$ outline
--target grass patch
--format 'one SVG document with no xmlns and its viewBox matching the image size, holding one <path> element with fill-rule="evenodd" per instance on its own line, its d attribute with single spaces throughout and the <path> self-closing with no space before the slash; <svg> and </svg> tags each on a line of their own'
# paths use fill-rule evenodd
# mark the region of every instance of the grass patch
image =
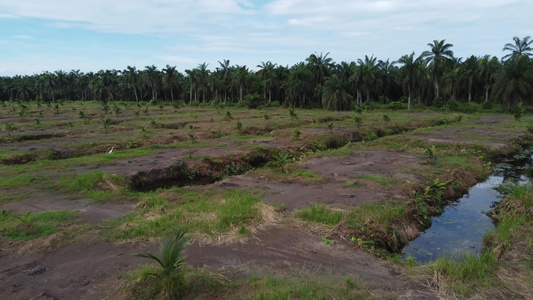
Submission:
<svg viewBox="0 0 533 300">
<path fill-rule="evenodd" d="M 175 188 L 164 192 L 166 196 L 173 200 L 164 203 L 164 199 L 158 200 L 157 196 L 143 200 L 143 203 L 157 203 L 152 205 L 146 204 L 142 210 L 112 221 L 107 226 L 111 238 L 135 238 L 151 236 L 162 236 L 170 233 L 177 228 L 181 228 L 193 235 L 204 235 L 212 237 L 235 230 L 242 235 L 248 235 L 249 226 L 255 222 L 260 215 L 258 207 L 260 191 L 251 192 L 233 189 L 206 191 L 189 191 L 185 188 Z M 163 213 L 160 208 L 160 203 L 165 208 Z"/>
<path fill-rule="evenodd" d="M 35 175 L 29 174 L 22 174 L 17 176 L 11 177 L 0 177 L 0 189 L 7 189 L 19 187 L 29 186 L 33 180 L 38 179 L 39 177 Z"/>
<path fill-rule="evenodd" d="M 65 225 L 73 221 L 75 214 L 68 211 L 51 211 L 33 215 L 31 211 L 25 214 L 19 214 L 2 211 L 0 214 L 0 233 L 5 237 L 13 241 L 21 241 L 34 239 L 40 237 L 46 237 L 58 231 L 60 227 Z"/>
<path fill-rule="evenodd" d="M 323 204 L 315 204 L 315 205 L 301 209 L 301 210 L 295 213 L 295 216 L 308 221 L 330 225 L 335 225 L 339 223 L 344 217 L 345 213 L 340 211 L 335 211 L 327 207 Z"/>
<path fill-rule="evenodd" d="M 123 178 L 98 171 L 96 172 L 90 172 L 74 175 L 63 175 L 59 177 L 57 184 L 52 186 L 53 188 L 80 193 L 83 197 L 87 197 L 96 202 L 115 201 L 124 199 L 127 196 L 132 196 L 134 195 L 126 190 L 126 184 Z"/>
<path fill-rule="evenodd" d="M 280 299 L 396 299 L 395 291 L 383 286 L 379 286 L 361 278 L 355 278 L 327 272 L 319 276 L 302 270 L 298 270 L 290 272 L 272 272 L 264 269 L 259 275 L 248 277 L 236 276 L 229 271 L 222 273 L 217 272 L 206 267 L 202 268 L 196 268 L 184 267 L 184 272 L 187 284 L 182 288 L 180 296 L 185 299 L 239 299 L 259 300 Z M 158 271 L 155 265 L 145 266 L 127 274 L 127 283 L 125 287 L 126 294 L 135 299 L 154 299 L 162 296 L 156 277 L 147 275 Z"/>
</svg>

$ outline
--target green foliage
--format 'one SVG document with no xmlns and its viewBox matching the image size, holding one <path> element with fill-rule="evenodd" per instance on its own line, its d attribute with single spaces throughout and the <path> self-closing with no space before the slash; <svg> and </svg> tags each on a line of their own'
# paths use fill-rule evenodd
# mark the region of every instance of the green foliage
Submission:
<svg viewBox="0 0 533 300">
<path fill-rule="evenodd" d="M 241 121 L 239 121 L 236 123 L 236 127 L 235 127 L 238 132 L 241 133 L 242 133 L 243 127 L 243 125 Z"/>
<path fill-rule="evenodd" d="M 333 122 L 329 123 L 328 123 L 327 127 L 328 125 L 328 130 L 329 128 L 331 132 L 332 131 L 334 126 L 334 123 Z"/>
<path fill-rule="evenodd" d="M 293 159 L 293 158 L 292 154 L 285 152 L 279 151 L 275 156 L 274 154 L 275 163 L 277 166 L 281 168 L 281 172 L 284 173 L 286 173 L 286 167 Z"/>
<path fill-rule="evenodd" d="M 189 140 L 190 138 L 191 143 L 194 143 L 192 144 L 196 143 L 196 136 L 194 131 L 190 131 L 189 133 L 188 131 Z"/>
<path fill-rule="evenodd" d="M 102 120 L 102 125 L 106 132 L 107 132 L 108 128 L 111 126 L 112 122 L 113 121 L 109 118 L 105 118 L 107 119 Z"/>
<path fill-rule="evenodd" d="M 173 299 L 180 296 L 181 291 L 186 283 L 183 271 L 183 266 L 184 262 L 183 253 L 188 243 L 188 239 L 185 235 L 185 231 L 178 229 L 176 233 L 162 241 L 160 245 L 160 252 L 159 257 L 153 254 L 147 252 L 143 253 L 134 253 L 133 255 L 137 257 L 148 258 L 157 262 L 161 268 L 159 272 L 150 273 L 149 275 L 155 277 L 159 286 L 164 290 L 166 298 Z"/>
<path fill-rule="evenodd" d="M 360 126 L 362 123 L 362 115 L 360 114 L 356 114 L 352 116 L 352 118 L 354 121 L 357 127 L 361 127 Z"/>
<path fill-rule="evenodd" d="M 525 112 L 526 112 L 522 102 L 521 102 L 517 105 L 511 108 L 511 112 L 513 115 L 516 121 L 518 121 L 524 116 Z"/>
<path fill-rule="evenodd" d="M 323 204 L 316 204 L 309 207 L 304 208 L 296 213 L 294 215 L 307 221 L 308 221 L 330 225 L 335 225 L 339 223 L 343 218 L 345 214 L 341 211 L 335 211 L 328 208 Z"/>
<path fill-rule="evenodd" d="M 7 122 L 8 123 L 4 123 L 3 127 L 4 131 L 8 132 L 9 137 L 10 136 L 12 131 L 16 128 L 15 127 L 13 123 Z"/>
<path fill-rule="evenodd" d="M 435 145 L 430 146 L 432 147 L 426 147 L 425 150 L 424 150 L 427 157 L 427 163 L 430 164 L 435 164 L 437 160 L 437 151 Z"/>
<path fill-rule="evenodd" d="M 470 254 L 462 255 L 456 258 L 448 257 L 450 258 L 440 258 L 430 266 L 439 274 L 447 276 L 453 281 L 458 281 L 463 283 L 468 282 L 473 282 L 484 285 L 488 285 L 492 283 L 491 276 L 496 268 L 496 259 L 495 254 L 489 251 L 484 251 L 479 258 L 476 254 Z"/>
<path fill-rule="evenodd" d="M 389 122 L 391 119 L 389 115 L 385 114 L 383 115 L 383 119 L 385 122 Z"/>
<path fill-rule="evenodd" d="M 233 120 L 233 117 L 231 112 L 229 111 L 227 111 L 225 117 L 227 121 L 229 121 Z"/>
<path fill-rule="evenodd" d="M 294 120 L 298 119 L 297 113 L 296 112 L 294 108 L 289 108 L 289 114 L 290 118 L 294 121 Z"/>
<path fill-rule="evenodd" d="M 301 135 L 301 131 L 297 129 L 294 129 L 293 132 L 293 139 L 295 140 L 299 140 Z"/>
<path fill-rule="evenodd" d="M 60 225 L 67 225 L 73 220 L 74 214 L 68 211 L 52 211 L 35 214 L 31 211 L 29 211 L 24 214 L 11 213 L 7 211 L 2 211 L 0 214 L 0 234 L 9 239 L 15 241 L 20 241 L 29 240 L 41 237 L 45 237 L 58 231 Z"/>
</svg>

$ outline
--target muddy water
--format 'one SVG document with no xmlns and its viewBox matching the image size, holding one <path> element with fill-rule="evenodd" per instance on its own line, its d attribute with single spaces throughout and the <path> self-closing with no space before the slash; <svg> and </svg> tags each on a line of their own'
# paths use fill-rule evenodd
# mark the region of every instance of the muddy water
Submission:
<svg viewBox="0 0 533 300">
<path fill-rule="evenodd" d="M 494 174 L 485 181 L 476 185 L 470 189 L 470 192 L 446 208 L 440 216 L 432 218 L 432 226 L 421 234 L 419 238 L 412 241 L 404 248 L 404 259 L 410 256 L 419 263 L 426 263 L 436 260 L 439 256 L 450 257 L 456 257 L 464 253 L 471 253 L 478 254 L 483 250 L 482 239 L 487 230 L 495 229 L 491 218 L 485 215 L 497 201 L 501 200 L 502 196 L 493 188 L 510 180 L 515 180 L 522 184 L 529 181 L 528 177 L 524 175 L 524 171 L 532 166 L 532 155 L 531 154 L 518 156 L 509 161 L 496 166 Z"/>
</svg>

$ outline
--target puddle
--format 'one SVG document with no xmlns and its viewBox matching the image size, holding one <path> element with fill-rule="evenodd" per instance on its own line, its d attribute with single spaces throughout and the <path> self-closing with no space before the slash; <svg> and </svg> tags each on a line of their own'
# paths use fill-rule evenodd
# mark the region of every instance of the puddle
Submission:
<svg viewBox="0 0 533 300">
<path fill-rule="evenodd" d="M 514 180 L 522 184 L 529 182 L 528 177 L 524 175 L 525 169 L 531 167 L 532 155 L 522 155 L 516 157 L 511 161 L 505 162 L 496 166 L 494 174 L 485 181 L 480 183 L 471 188 L 469 193 L 445 208 L 443 213 L 439 216 L 432 218 L 432 226 L 424 232 L 417 238 L 404 247 L 402 259 L 410 256 L 416 261 L 422 264 L 433 261 L 440 257 L 454 257 L 466 253 L 480 254 L 483 249 L 483 237 L 488 230 L 495 229 L 491 218 L 486 215 L 495 203 L 501 200 L 502 196 L 493 188 L 503 183 Z"/>
</svg>

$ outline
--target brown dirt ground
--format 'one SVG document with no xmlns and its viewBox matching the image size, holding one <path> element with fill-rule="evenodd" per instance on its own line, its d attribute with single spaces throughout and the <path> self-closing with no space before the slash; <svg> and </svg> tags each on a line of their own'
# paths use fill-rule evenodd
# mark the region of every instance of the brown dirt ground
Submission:
<svg viewBox="0 0 533 300">
<path fill-rule="evenodd" d="M 319 234 L 284 224 L 266 227 L 244 243 L 208 245 L 191 244 L 187 250 L 187 263 L 192 266 L 237 267 L 244 273 L 252 275 L 261 271 L 261 265 L 267 265 L 281 271 L 300 267 L 315 270 L 318 277 L 321 270 L 330 268 L 355 276 L 359 276 L 395 290 L 406 299 L 426 299 L 435 298 L 430 292 L 414 282 L 396 266 L 366 253 L 360 249 L 347 247 L 348 241 L 338 241 L 334 247 L 324 244 Z M 133 257 L 129 254 L 146 250 L 155 251 L 157 246 L 153 244 L 120 244 L 98 241 L 99 237 L 86 234 L 79 237 L 69 245 L 48 251 L 9 252 L 0 257 L 0 299 L 104 299 L 120 277 L 122 271 L 130 270 L 148 261 Z M 313 159 L 300 164 L 301 168 L 323 174 L 324 180 L 319 184 L 307 184 L 272 180 L 254 172 L 229 178 L 214 185 L 215 187 L 264 188 L 266 192 L 265 200 L 271 203 L 284 204 L 287 209 L 294 210 L 316 203 L 325 203 L 341 207 L 350 207 L 379 200 L 401 197 L 406 193 L 393 186 L 381 186 L 372 181 L 353 178 L 360 175 L 371 174 L 387 176 L 393 173 L 396 180 L 420 180 L 415 169 L 410 171 L 410 167 L 422 168 L 420 164 L 425 158 L 403 153 L 368 151 L 362 151 L 347 157 L 334 157 Z M 0 208 L 18 211 L 32 210 L 37 211 L 69 209 L 79 210 L 84 222 L 99 223 L 131 211 L 131 203 L 92 204 L 81 200 L 72 201 L 57 195 L 31 191 L 24 201 L 3 204 Z M 112 166 L 98 167 L 104 171 L 123 174 L 138 170 L 166 164 L 187 155 L 183 150 L 163 150 L 154 157 L 148 157 L 119 162 Z M 198 149 L 194 156 L 219 154 L 237 149 L 231 147 L 220 149 Z M 422 138 L 444 139 L 453 134 L 444 130 L 433 136 L 426 135 Z M 342 187 L 359 179 L 364 184 L 360 187 L 352 188 Z M 500 121 L 491 117 L 482 117 L 480 121 L 489 124 Z M 51 236 L 46 240 L 35 240 L 36 243 L 53 243 L 55 237 Z M 461 137 L 456 135 L 454 142 L 462 142 Z M 477 134 L 495 134 L 486 130 Z M 87 170 L 81 167 L 78 172 Z"/>
</svg>

